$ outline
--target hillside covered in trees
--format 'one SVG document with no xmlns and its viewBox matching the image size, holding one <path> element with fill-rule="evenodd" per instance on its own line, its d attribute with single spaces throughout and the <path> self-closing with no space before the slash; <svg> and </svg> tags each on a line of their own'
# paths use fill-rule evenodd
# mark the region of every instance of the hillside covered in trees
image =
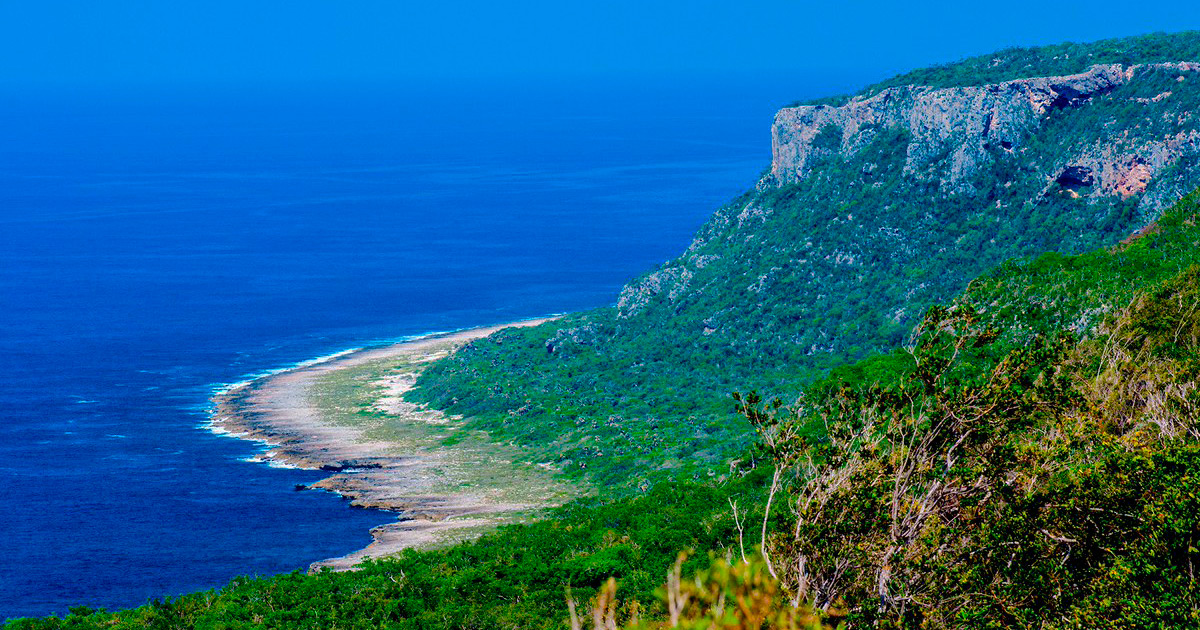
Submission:
<svg viewBox="0 0 1200 630">
<path fill-rule="evenodd" d="M 1160 218 L 1153 230 L 1131 243 L 1073 256 L 1053 254 L 1008 263 L 980 277 L 959 297 L 929 309 L 906 345 L 841 368 L 807 388 L 790 407 L 752 393 L 738 396 L 739 416 L 755 443 L 723 483 L 664 483 L 635 498 L 578 500 L 535 524 L 506 526 L 473 542 L 370 562 L 358 571 L 237 580 L 217 591 L 193 594 L 114 614 L 77 607 L 66 619 L 12 620 L 11 630 L 81 628 L 564 628 L 573 614 L 598 628 L 761 628 L 884 627 L 975 628 L 1193 627 L 1199 620 L 1200 452 L 1200 198 L 1197 192 Z"/>
<path fill-rule="evenodd" d="M 732 416 L 729 391 L 759 389 L 790 400 L 831 368 L 897 347 L 930 305 L 959 293 L 972 278 L 1008 259 L 1054 251 L 1070 254 L 1113 245 L 1154 221 L 1162 211 L 1200 184 L 1200 34 L 1183 33 L 1028 49 L 1016 49 L 897 77 L 844 101 L 841 107 L 817 105 L 783 109 L 775 118 L 773 165 L 756 187 L 717 211 L 682 256 L 629 283 L 613 306 L 573 315 L 538 328 L 506 331 L 476 343 L 425 371 L 409 399 L 473 418 L 474 426 L 533 448 L 538 457 L 603 484 L 645 487 L 655 479 L 716 479 L 727 472 L 726 461 L 748 444 L 744 429 Z"/>
<path fill-rule="evenodd" d="M 114 613 L 77 607 L 67 618 L 11 620 L 12 630 L 75 628 L 800 628 L 1193 627 L 1200 624 L 1200 423 L 1200 210 L 1197 103 L 1197 33 L 1000 52 L 1011 64 L 994 76 L 982 58 L 909 75 L 849 98 L 782 111 L 776 122 L 777 160 L 757 187 L 717 212 L 684 255 L 629 284 L 615 306 L 480 340 L 425 372 L 413 398 L 466 415 L 475 426 L 613 488 L 609 495 L 576 500 L 534 524 L 505 526 L 474 541 L 372 561 L 353 572 L 237 579 L 227 586 Z M 1039 115 L 1008 111 L 1008 124 L 970 108 L 933 124 L 866 126 L 861 116 L 915 120 L 929 103 L 983 102 L 996 89 L 1055 93 Z M 1123 67 L 1091 74 L 1080 58 Z M 1087 75 L 1042 82 L 1043 72 Z"/>
</svg>

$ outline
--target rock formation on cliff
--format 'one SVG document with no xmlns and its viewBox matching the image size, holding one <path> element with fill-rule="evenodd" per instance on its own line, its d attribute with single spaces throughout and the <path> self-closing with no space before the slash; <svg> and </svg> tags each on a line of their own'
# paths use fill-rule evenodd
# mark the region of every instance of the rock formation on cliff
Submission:
<svg viewBox="0 0 1200 630">
<path fill-rule="evenodd" d="M 970 178 L 993 159 L 997 148 L 1006 153 L 1023 154 L 1025 143 L 1059 110 L 1085 108 L 1121 87 L 1145 82 L 1158 85 L 1163 76 L 1179 84 L 1179 89 L 1193 89 L 1185 82 L 1200 80 L 1200 63 L 1183 62 L 1124 66 L 1117 64 L 1092 66 L 1088 71 L 1073 75 L 1012 80 L 996 84 L 941 89 L 915 85 L 890 88 L 869 97 L 856 97 L 840 107 L 821 105 L 789 107 L 779 110 L 772 126 L 773 165 L 761 186 L 778 186 L 796 182 L 808 174 L 816 157 L 835 153 L 845 158 L 869 144 L 882 128 L 901 127 L 910 135 L 903 174 L 963 186 L 970 192 Z M 1077 147 L 1048 167 L 1060 169 L 1056 180 L 1065 177 L 1089 189 L 1088 195 L 1129 197 L 1145 190 L 1152 179 L 1182 157 L 1196 155 L 1200 131 L 1188 124 L 1194 114 L 1171 106 L 1172 89 L 1151 97 L 1125 96 L 1126 101 L 1142 106 L 1136 115 L 1146 120 L 1178 113 L 1178 131 L 1161 137 L 1136 137 L 1137 126 L 1111 126 L 1100 130 L 1089 146 Z M 1147 204 L 1160 210 L 1162 199 L 1147 199 Z"/>
<path fill-rule="evenodd" d="M 524 443 L 541 444 L 553 435 L 553 449 L 563 463 L 590 457 L 588 475 L 608 467 L 615 479 L 632 468 L 696 466 L 698 474 L 720 474 L 714 464 L 744 439 L 744 429 L 729 412 L 728 392 L 755 389 L 786 398 L 833 367 L 898 346 L 930 305 L 959 293 L 973 277 L 1008 259 L 1055 251 L 1075 253 L 1116 244 L 1151 224 L 1161 212 L 1200 184 L 1200 36 L 1194 33 L 1005 52 L 898 77 L 849 97 L 781 109 L 771 128 L 774 160 L 758 185 L 716 212 L 682 255 L 626 285 L 612 307 L 574 315 L 546 327 L 482 340 L 425 373 L 413 397 L 480 418 L 480 426 Z M 598 452 L 591 442 L 611 433 L 617 446 Z"/>
</svg>

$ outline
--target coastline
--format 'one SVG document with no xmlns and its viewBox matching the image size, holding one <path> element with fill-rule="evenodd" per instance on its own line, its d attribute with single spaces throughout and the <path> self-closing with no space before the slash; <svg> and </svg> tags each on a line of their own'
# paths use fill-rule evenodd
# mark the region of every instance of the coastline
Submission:
<svg viewBox="0 0 1200 630">
<path fill-rule="evenodd" d="M 217 390 L 211 398 L 212 410 L 206 428 L 213 433 L 258 442 L 264 449 L 250 460 L 272 466 L 328 471 L 331 475 L 305 488 L 331 491 L 348 499 L 352 506 L 395 512 L 399 520 L 371 529 L 373 541 L 368 547 L 341 557 L 314 562 L 309 569 L 349 570 L 366 558 L 389 555 L 410 547 L 424 547 L 466 538 L 506 522 L 516 522 L 536 511 L 562 503 L 575 494 L 543 464 L 522 461 L 517 447 L 490 442 L 484 435 L 460 428 L 461 420 L 402 400 L 424 367 L 467 343 L 506 328 L 533 326 L 558 318 L 548 317 L 445 333 L 437 333 L 379 347 L 351 349 L 315 359 Z M 442 443 L 451 434 L 457 439 L 452 447 Z"/>
</svg>

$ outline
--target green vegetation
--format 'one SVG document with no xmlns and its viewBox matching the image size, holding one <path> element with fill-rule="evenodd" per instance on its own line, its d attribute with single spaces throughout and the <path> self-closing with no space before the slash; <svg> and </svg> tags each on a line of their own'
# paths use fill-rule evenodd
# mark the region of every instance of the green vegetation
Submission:
<svg viewBox="0 0 1200 630">
<path fill-rule="evenodd" d="M 714 557 L 709 567 L 684 580 L 681 568 L 688 555 L 681 553 L 664 586 L 657 593 L 668 612 L 664 620 L 648 620 L 641 617 L 636 607 L 629 606 L 627 630 L 664 630 L 668 628 L 691 630 L 770 628 L 780 630 L 825 630 L 833 627 L 828 621 L 832 615 L 819 613 L 806 603 L 792 603 L 785 597 L 780 584 L 757 554 L 741 559 Z M 616 580 L 610 580 L 590 603 L 593 630 L 617 630 L 617 620 L 623 611 L 618 601 Z M 581 630 L 584 626 L 573 601 L 570 608 L 572 630 Z"/>
<path fill-rule="evenodd" d="M 6 626 L 14 630 L 91 628 L 562 628 L 571 619 L 565 588 L 573 601 L 599 591 L 589 604 L 579 601 L 575 615 L 586 619 L 599 609 L 600 628 L 705 627 L 718 618 L 725 628 L 814 627 L 844 623 L 851 627 L 1191 627 L 1199 623 L 1200 591 L 1193 568 L 1200 560 L 1200 388 L 1200 199 L 1198 192 L 1161 217 L 1156 231 L 1125 246 L 1074 256 L 1050 255 L 1004 266 L 976 281 L 955 302 L 931 308 L 905 348 L 844 367 L 809 387 L 792 409 L 746 394 L 737 404 L 759 437 L 731 478 L 719 484 L 660 484 L 642 496 L 615 500 L 581 499 L 535 524 L 506 526 L 473 542 L 371 562 L 358 572 L 240 579 L 218 591 L 188 595 L 113 614 L 79 608 L 64 619 L 16 620 Z M 697 550 L 686 563 L 674 564 L 681 549 Z M 761 531 L 766 531 L 765 553 L 757 557 Z"/>
<path fill-rule="evenodd" d="M 539 515 L 542 507 L 560 504 L 591 491 L 583 483 L 571 483 L 532 459 L 529 450 L 494 440 L 484 433 L 464 426 L 462 419 L 410 408 L 399 399 L 399 393 L 424 365 L 424 354 L 448 353 L 454 344 L 448 341 L 437 347 L 427 348 L 420 357 L 407 354 L 370 360 L 326 372 L 314 379 L 308 395 L 324 421 L 360 430 L 365 455 L 398 456 L 409 460 L 403 474 L 405 487 L 412 496 L 468 495 L 473 502 L 488 506 L 505 506 L 494 511 L 472 514 L 472 520 L 500 523 L 525 521 Z M 436 535 L 441 542 L 478 534 L 478 528 L 447 528 Z M 512 506 L 530 506 L 520 511 Z"/>
<path fill-rule="evenodd" d="M 931 310 L 891 385 L 833 380 L 814 392 L 786 414 L 749 398 L 745 408 L 778 466 L 774 484 L 797 508 L 775 517 L 767 554 L 786 590 L 820 608 L 837 603 L 848 607 L 850 624 L 910 627 L 1193 627 L 1200 622 L 1200 584 L 1192 568 L 1200 561 L 1200 426 L 1197 422 L 1197 377 L 1200 373 L 1200 267 L 1194 266 L 1142 293 L 1130 307 L 1106 319 L 1101 334 L 1080 343 L 1063 330 L 1018 341 L 965 305 Z"/>
<path fill-rule="evenodd" d="M 881 128 L 861 137 L 870 140 L 848 155 L 817 151 L 808 174 L 798 183 L 749 191 L 717 211 L 683 255 L 626 286 L 615 307 L 592 310 L 535 328 L 504 332 L 476 343 L 425 371 L 408 398 L 470 418 L 469 426 L 530 448 L 567 471 L 607 487 L 644 488 L 661 479 L 717 480 L 728 473 L 727 461 L 747 448 L 748 436 L 730 412 L 729 391 L 758 389 L 793 401 L 805 384 L 825 376 L 830 369 L 897 348 L 928 307 L 960 293 L 971 279 L 1008 259 L 1056 251 L 1071 255 L 1113 245 L 1157 218 L 1158 210 L 1200 184 L 1200 164 L 1186 158 L 1158 177 L 1143 194 L 1081 197 L 1053 182 L 1072 156 L 1089 153 L 1110 130 L 1122 130 L 1114 151 L 1130 151 L 1167 136 L 1190 133 L 1196 125 L 1190 112 L 1200 111 L 1200 94 L 1172 72 L 1148 71 L 1139 79 L 1093 98 L 1084 106 L 1053 109 L 1017 149 L 990 146 L 988 160 L 972 175 L 952 184 L 942 173 L 952 156 L 938 156 L 930 174 L 905 171 L 912 140 L 903 128 Z M 1099 59 L 1200 59 L 1200 35 L 1187 33 L 1097 44 L 1090 54 Z M 1020 67 L 1056 73 L 1079 61 L 1075 44 L 1021 51 Z M 974 80 L 980 61 L 970 60 L 938 70 L 966 83 L 996 79 L 990 73 Z M 841 132 L 826 127 L 814 142 L 830 142 Z M 1170 91 L 1171 97 L 1148 106 L 1140 100 Z"/>
<path fill-rule="evenodd" d="M 1069 75 L 1086 71 L 1090 66 L 1098 64 L 1136 64 L 1200 60 L 1200 31 L 1187 31 L 1178 33 L 1146 35 L 1084 43 L 1067 43 L 1038 47 L 1016 47 L 951 63 L 938 65 L 899 75 L 868 87 L 856 94 L 868 97 L 888 88 L 905 85 L 944 87 L 979 85 L 1032 77 Z M 793 103 L 793 105 L 841 105 L 851 99 L 849 94 Z"/>
<path fill-rule="evenodd" d="M 1153 232 L 1124 246 L 1071 257 L 1053 254 L 1007 264 L 977 280 L 952 305 L 933 307 L 915 332 L 911 346 L 838 370 L 810 388 L 791 410 L 750 395 L 741 400 L 743 412 L 758 429 L 760 443 L 777 465 L 771 488 L 795 508 L 773 513 L 766 555 L 787 592 L 820 608 L 837 605 L 852 624 L 910 627 L 1193 627 L 1200 621 L 1200 585 L 1192 568 L 1200 559 L 1200 423 L 1200 247 L 1200 193 L 1195 193 L 1163 216 Z"/>
<path fill-rule="evenodd" d="M 1093 334 L 1103 316 L 1127 305 L 1137 290 L 1167 279 L 1200 262 L 1200 231 L 1196 225 L 1200 197 L 1194 192 L 1148 227 L 1145 234 L 1126 243 L 1076 256 L 1065 256 L 1052 252 L 1036 257 L 1009 261 L 971 282 L 960 302 L 974 306 L 993 320 L 1019 322 L 1020 328 L 1010 334 L 1025 336 L 1061 329 L 1085 336 Z"/>
<path fill-rule="evenodd" d="M 1131 106 L 1177 81 L 1165 73 L 1054 112 L 1018 152 L 996 147 L 989 163 L 958 184 L 905 172 L 910 139 L 899 129 L 876 129 L 872 141 L 847 157 L 826 151 L 801 182 L 748 192 L 717 212 L 684 255 L 629 285 L 617 305 L 481 339 L 423 372 L 410 398 L 466 417 L 453 430 L 371 424 L 378 437 L 476 445 L 481 431 L 532 462 L 555 462 L 565 473 L 606 486 L 606 496 L 577 499 L 538 523 L 506 525 L 476 541 L 370 562 L 357 572 L 238 579 L 221 590 L 188 595 L 117 613 L 76 609 L 68 617 L 11 621 L 10 629 L 107 628 L 802 628 L 1195 627 L 1200 625 L 1200 415 L 1200 191 L 1160 215 L 1147 198 L 1169 199 L 1200 182 L 1200 163 L 1181 161 L 1140 197 L 1080 198 L 1050 184 L 1068 156 L 1095 145 L 1098 128 L 1118 128 L 1130 144 L 1187 130 L 1184 113 L 1200 110 L 1200 95 L 1180 89 L 1158 117 Z M 941 85 L 1074 71 L 1094 62 L 1197 59 L 1198 36 L 1187 34 L 1010 51 L 894 79 Z M 379 421 L 360 401 L 347 422 Z M 832 146 L 836 130 L 824 129 L 820 140 Z M 330 391 L 362 385 L 328 382 Z"/>
<path fill-rule="evenodd" d="M 664 614 L 654 595 L 681 548 L 717 549 L 736 539 L 731 519 L 724 517 L 732 500 L 753 504 L 762 484 L 759 474 L 719 488 L 684 484 L 665 484 L 636 499 L 609 503 L 586 498 L 558 509 L 554 518 L 529 525 L 508 525 L 477 540 L 438 551 L 407 551 L 396 558 L 369 562 L 360 571 L 306 575 L 295 573 L 261 579 L 238 578 L 222 589 L 153 602 L 147 606 L 116 613 L 79 608 L 63 619 L 14 620 L 4 626 L 8 630 L 111 628 L 194 628 L 205 629 L 274 628 L 327 630 L 362 628 L 430 628 L 531 629 L 564 627 L 568 615 L 565 589 L 569 586 L 577 593 L 591 593 L 615 575 L 630 606 L 639 601 L 650 618 Z M 702 568 L 707 562 L 697 558 L 684 565 L 689 572 Z"/>
</svg>

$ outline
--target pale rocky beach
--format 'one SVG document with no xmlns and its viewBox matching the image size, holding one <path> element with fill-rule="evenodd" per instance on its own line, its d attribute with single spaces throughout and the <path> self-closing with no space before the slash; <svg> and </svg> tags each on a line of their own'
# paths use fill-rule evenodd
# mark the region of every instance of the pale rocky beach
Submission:
<svg viewBox="0 0 1200 630">
<path fill-rule="evenodd" d="M 213 396 L 212 430 L 261 443 L 265 450 L 254 459 L 267 464 L 329 471 L 332 475 L 307 487 L 335 492 L 351 501 L 352 506 L 396 512 L 399 520 L 373 529 L 370 546 L 345 556 L 318 561 L 311 566 L 347 570 L 368 557 L 378 558 L 412 547 L 426 547 L 468 538 L 503 523 L 514 522 L 579 494 L 579 489 L 556 478 L 548 465 L 521 460 L 520 448 L 487 440 L 486 435 L 461 427 L 463 420 L 402 400 L 426 365 L 471 341 L 509 327 L 539 325 L 552 317 L 424 337 L 382 347 L 352 351 L 236 385 Z M 442 440 L 458 431 L 453 446 L 444 445 Z"/>
</svg>

